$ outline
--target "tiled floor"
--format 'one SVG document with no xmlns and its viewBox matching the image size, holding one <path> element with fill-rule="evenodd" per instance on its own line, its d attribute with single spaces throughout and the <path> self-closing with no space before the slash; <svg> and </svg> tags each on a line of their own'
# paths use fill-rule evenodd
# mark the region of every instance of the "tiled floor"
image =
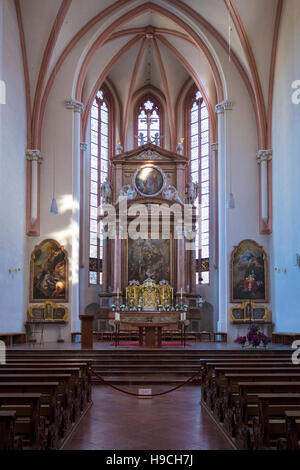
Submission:
<svg viewBox="0 0 300 470">
<path fill-rule="evenodd" d="M 140 399 L 126 395 L 107 387 L 95 386 L 93 390 L 93 405 L 66 446 L 65 450 L 217 450 L 226 450 L 231 448 L 212 422 L 200 405 L 200 386 L 186 386 L 174 392 L 160 397 L 149 399 Z M 166 390 L 168 386 L 152 386 L 153 393 Z M 134 387 L 127 387 L 126 390 L 137 391 Z"/>
</svg>

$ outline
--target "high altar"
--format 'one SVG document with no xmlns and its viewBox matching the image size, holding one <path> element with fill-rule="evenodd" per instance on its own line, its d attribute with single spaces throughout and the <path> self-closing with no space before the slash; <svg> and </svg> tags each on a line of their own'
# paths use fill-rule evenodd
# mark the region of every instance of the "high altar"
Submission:
<svg viewBox="0 0 300 470">
<path fill-rule="evenodd" d="M 147 278 L 147 272 L 151 273 L 151 278 L 157 286 L 163 281 L 174 290 L 174 299 L 182 290 L 184 294 L 195 294 L 196 282 L 196 272 L 194 251 L 185 251 L 185 242 L 184 237 L 178 238 L 173 214 L 170 218 L 170 237 L 164 240 L 162 236 L 162 221 L 160 215 L 157 216 L 157 223 L 155 227 L 151 225 L 150 214 L 152 206 L 164 205 L 170 207 L 175 203 L 183 208 L 188 197 L 187 192 L 188 179 L 187 175 L 188 161 L 186 157 L 161 148 L 151 144 L 147 144 L 129 152 L 123 153 L 112 158 L 110 181 L 106 201 L 114 205 L 118 219 L 119 215 L 121 198 L 127 198 L 128 214 L 133 204 L 139 204 L 144 209 L 141 217 L 148 228 L 147 234 L 143 233 L 139 239 L 132 239 L 127 233 L 120 235 L 120 220 L 117 224 L 117 237 L 114 241 L 109 239 L 104 242 L 103 277 L 103 292 L 116 294 L 119 288 L 125 298 L 126 288 L 132 283 L 143 284 Z M 136 217 L 136 214 L 128 216 L 128 224 Z M 162 304 L 163 287 L 159 292 L 159 299 Z M 165 291 L 170 297 L 171 289 Z"/>
<path fill-rule="evenodd" d="M 163 237 L 163 220 L 159 211 L 153 220 L 153 210 L 163 206 L 168 208 L 175 204 L 180 208 L 183 217 L 184 203 L 193 204 L 195 197 L 191 195 L 188 174 L 188 161 L 186 157 L 151 144 L 146 144 L 126 153 L 122 153 L 112 158 L 109 179 L 103 186 L 102 196 L 105 202 L 113 205 L 117 214 L 116 239 L 106 239 L 103 244 L 103 292 L 100 296 L 101 313 L 106 307 L 111 312 L 111 304 L 123 305 L 123 310 L 135 312 L 135 318 L 138 314 L 145 315 L 157 311 L 173 311 L 173 321 L 179 317 L 175 312 L 175 304 L 188 304 L 190 309 L 197 310 L 195 251 L 186 249 L 183 228 L 178 229 L 177 219 L 172 211 L 169 225 L 170 237 Z M 124 231 L 124 221 L 121 215 L 121 202 L 126 200 L 128 211 L 127 224 L 129 224 L 139 216 L 141 236 L 137 239 L 130 236 L 127 226 Z M 139 204 L 139 214 L 133 213 L 133 206 Z"/>
</svg>

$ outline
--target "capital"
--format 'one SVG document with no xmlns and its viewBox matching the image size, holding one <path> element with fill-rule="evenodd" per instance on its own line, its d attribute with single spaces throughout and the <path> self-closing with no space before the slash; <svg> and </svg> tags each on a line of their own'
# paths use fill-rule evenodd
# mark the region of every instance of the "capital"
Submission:
<svg viewBox="0 0 300 470">
<path fill-rule="evenodd" d="M 65 100 L 65 102 L 64 102 L 67 109 L 71 109 L 75 111 L 74 112 L 82 113 L 84 109 L 84 104 L 81 102 L 76 100 L 70 99 L 72 100 Z"/>
<path fill-rule="evenodd" d="M 216 113 L 219 114 L 226 112 L 224 111 L 232 110 L 233 106 L 233 102 L 228 100 L 226 100 L 216 105 L 215 108 Z"/>
<path fill-rule="evenodd" d="M 80 143 L 80 149 L 85 152 L 87 151 L 88 145 L 87 143 Z"/>
<path fill-rule="evenodd" d="M 36 149 L 27 149 L 26 152 L 26 159 L 29 161 L 35 161 L 38 163 L 42 163 L 43 159 L 42 154 L 41 156 L 41 151 Z"/>
<path fill-rule="evenodd" d="M 273 153 L 272 149 L 269 149 L 265 150 L 259 150 L 256 156 L 257 163 L 260 164 L 265 161 L 269 161 L 272 160 Z"/>
</svg>

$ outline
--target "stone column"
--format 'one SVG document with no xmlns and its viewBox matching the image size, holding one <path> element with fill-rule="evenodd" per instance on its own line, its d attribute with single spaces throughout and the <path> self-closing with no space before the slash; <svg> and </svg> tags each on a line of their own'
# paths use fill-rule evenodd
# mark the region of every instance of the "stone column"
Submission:
<svg viewBox="0 0 300 470">
<path fill-rule="evenodd" d="M 180 293 L 182 287 L 183 292 L 184 294 L 186 290 L 185 269 L 185 244 L 184 231 L 182 227 L 175 227 L 177 240 L 177 292 Z"/>
<path fill-rule="evenodd" d="M 83 111 L 84 107 L 82 103 L 75 100 L 68 100 L 64 102 L 67 109 L 73 110 L 73 133 L 72 156 L 72 218 L 71 222 L 72 226 L 72 244 L 70 264 L 71 273 L 70 280 L 70 288 L 71 326 L 71 331 L 78 331 L 80 323 L 79 320 L 79 282 L 80 248 L 80 207 L 81 203 L 80 190 L 80 156 L 81 151 L 80 147 L 81 125 L 81 114 Z"/>
<path fill-rule="evenodd" d="M 260 150 L 257 154 L 257 162 L 260 166 L 260 216 L 262 220 L 267 225 L 269 221 L 269 193 L 268 170 L 268 162 L 272 160 L 272 150 L 270 149 L 268 150 Z"/>
<path fill-rule="evenodd" d="M 85 206 L 86 208 L 85 199 L 86 194 L 85 191 L 85 160 L 88 144 L 81 141 L 80 146 L 80 202 L 81 200 L 80 209 L 80 268 L 84 268 L 84 246 L 86 245 L 85 241 L 86 241 L 84 226 L 85 227 L 84 221 L 85 219 Z"/>
<path fill-rule="evenodd" d="M 215 191 L 213 197 L 213 220 L 214 228 L 213 228 L 215 236 L 213 239 L 212 253 L 211 258 L 212 259 L 211 268 L 217 269 L 218 268 L 219 236 L 218 229 L 219 231 L 218 210 L 218 194 L 219 190 L 218 175 L 218 143 L 211 143 L 211 158 L 213 171 L 212 180 L 215 187 Z"/>
<path fill-rule="evenodd" d="M 218 278 L 218 316 L 219 318 L 217 327 L 218 331 L 227 332 L 228 328 L 229 291 L 229 271 L 228 258 L 227 235 L 227 210 L 226 203 L 229 190 L 227 164 L 227 159 L 229 150 L 229 131 L 230 133 L 228 114 L 232 109 L 232 102 L 228 101 L 220 102 L 216 107 L 216 112 L 218 116 L 218 204 L 218 237 L 219 241 L 218 260 L 219 273 Z"/>
<path fill-rule="evenodd" d="M 26 158 L 29 163 L 30 167 L 30 194 L 28 200 L 30 208 L 30 212 L 28 224 L 27 230 L 30 235 L 30 228 L 32 229 L 38 220 L 39 218 L 39 205 L 40 187 L 39 182 L 40 174 L 40 170 L 39 166 L 42 162 L 43 158 L 42 158 L 40 150 L 34 149 L 27 149 L 26 152 Z M 29 187 L 29 181 L 28 184 Z"/>
</svg>

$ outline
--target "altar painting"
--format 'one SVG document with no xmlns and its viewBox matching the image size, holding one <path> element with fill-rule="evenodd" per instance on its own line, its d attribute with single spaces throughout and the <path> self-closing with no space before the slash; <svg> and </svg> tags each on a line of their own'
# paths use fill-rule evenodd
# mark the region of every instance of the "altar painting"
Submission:
<svg viewBox="0 0 300 470">
<path fill-rule="evenodd" d="M 128 238 L 128 282 L 135 280 L 142 284 L 147 278 L 150 273 L 152 279 L 158 284 L 160 281 L 164 280 L 171 284 L 171 260 L 170 256 L 171 250 L 171 240 L 145 240 L 143 239 L 135 240 Z"/>
<path fill-rule="evenodd" d="M 63 247 L 57 242 L 54 240 L 47 239 L 35 248 L 31 257 L 31 271 L 30 294 L 30 302 L 39 302 L 42 300 L 51 300 L 55 302 L 68 302 L 68 259 L 67 254 Z"/>
<path fill-rule="evenodd" d="M 268 302 L 268 282 L 267 261 L 267 257 L 262 247 L 259 246 L 255 241 L 249 240 L 243 240 L 233 251 L 231 261 L 231 302 L 240 302 L 245 300 L 249 300 L 255 302 Z"/>
</svg>

